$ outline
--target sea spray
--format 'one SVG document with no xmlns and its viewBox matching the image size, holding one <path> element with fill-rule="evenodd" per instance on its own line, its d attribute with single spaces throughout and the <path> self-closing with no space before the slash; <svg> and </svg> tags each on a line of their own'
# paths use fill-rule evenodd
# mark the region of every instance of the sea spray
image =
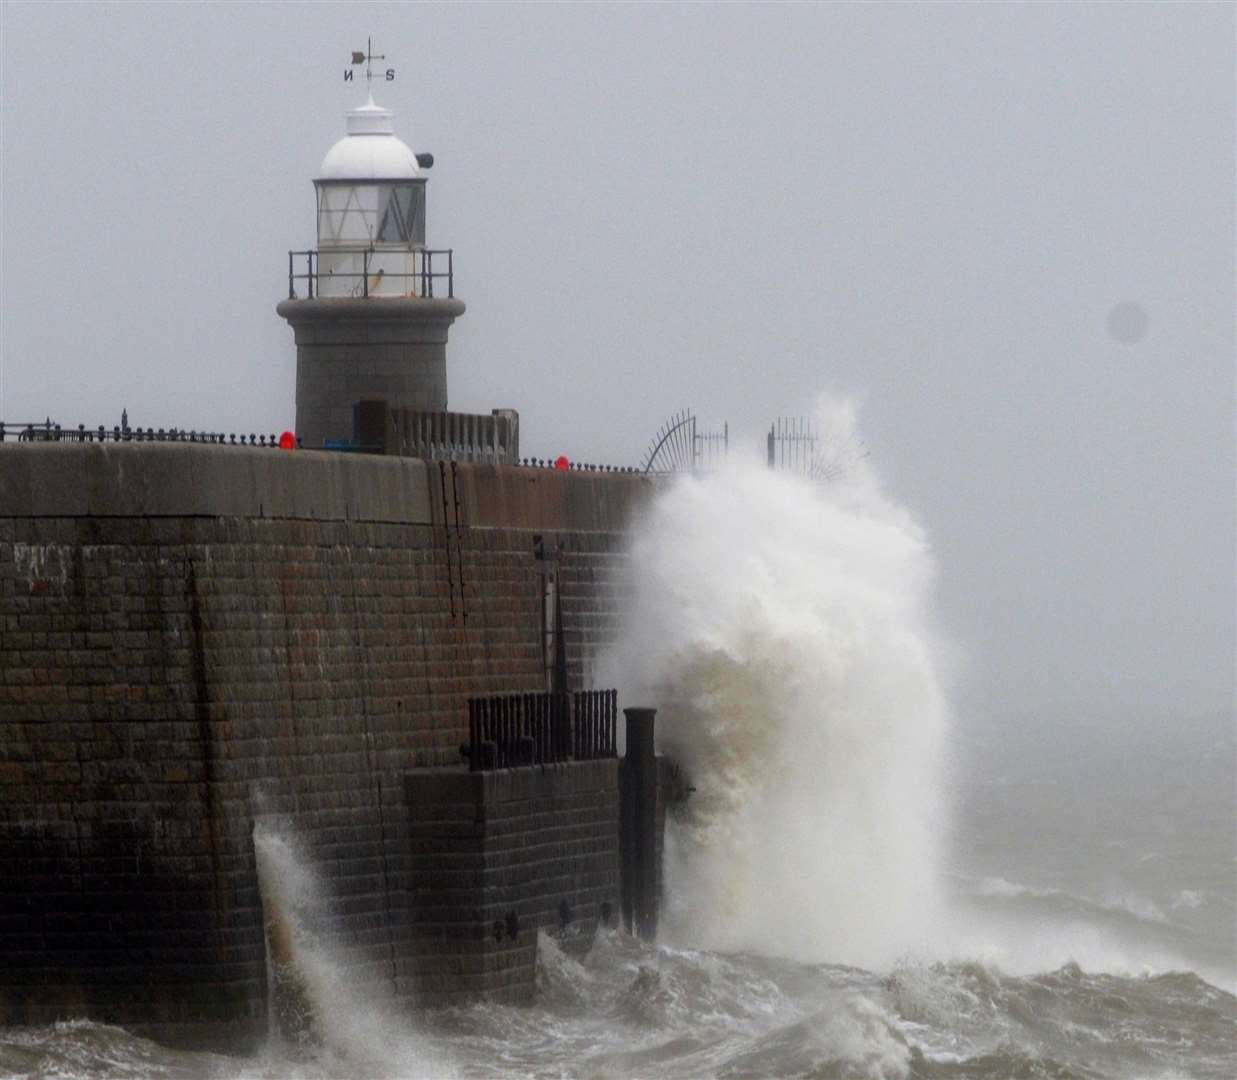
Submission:
<svg viewBox="0 0 1237 1080">
<path fill-rule="evenodd" d="M 909 514 L 886 498 L 865 462 L 856 459 L 846 473 L 823 483 L 740 461 L 712 474 L 683 477 L 658 496 L 643 519 L 632 548 L 633 592 L 621 639 L 608 662 L 626 700 L 659 707 L 659 747 L 685 767 L 696 790 L 667 837 L 667 938 L 696 946 L 881 966 L 928 941 L 941 903 L 938 864 L 942 841 L 941 771 L 946 712 L 926 607 L 933 569 L 924 535 Z M 853 412 L 835 404 L 826 418 L 838 445 L 853 445 Z"/>
<path fill-rule="evenodd" d="M 313 997 L 300 961 L 308 933 L 307 924 L 317 904 L 318 891 L 285 837 L 272 829 L 268 823 L 255 825 L 254 840 L 260 893 L 262 898 L 270 1008 L 270 1028 L 276 1038 L 286 1045 L 301 1046 L 316 1040 L 315 1011 Z"/>
<path fill-rule="evenodd" d="M 445 1078 L 455 1071 L 440 1053 L 432 1053 L 412 1027 L 408 1006 L 395 1001 L 392 986 L 359 979 L 332 937 L 331 899 L 294 831 L 272 818 L 258 818 L 254 825 L 254 843 L 268 939 L 268 957 L 272 966 L 275 1020 L 298 1040 L 300 1050 L 312 1052 L 315 1066 L 329 1075 L 360 1075 Z"/>
</svg>

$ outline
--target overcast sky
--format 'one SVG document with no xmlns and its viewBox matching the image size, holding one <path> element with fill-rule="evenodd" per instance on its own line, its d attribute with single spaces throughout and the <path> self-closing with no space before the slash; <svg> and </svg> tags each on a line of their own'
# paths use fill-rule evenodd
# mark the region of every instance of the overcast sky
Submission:
<svg viewBox="0 0 1237 1080">
<path fill-rule="evenodd" d="M 341 78 L 349 53 L 371 35 L 398 75 L 376 93 L 410 146 L 436 154 L 429 190 L 429 244 L 456 250 L 457 290 L 469 309 L 452 331 L 447 364 L 453 410 L 520 409 L 525 452 L 633 465 L 661 421 L 684 405 L 754 446 L 774 416 L 805 413 L 822 389 L 860 398 L 864 439 L 890 490 L 924 522 L 937 554 L 940 621 L 965 658 L 955 695 L 964 718 L 1164 716 L 1233 707 L 1235 638 L 1234 6 L 1225 4 L 650 6 L 75 5 L 3 3 L 0 419 L 113 425 L 127 406 L 132 424 L 275 432 L 293 425 L 295 355 L 291 332 L 273 308 L 286 291 L 286 251 L 314 243 L 313 175 L 361 93 Z"/>
</svg>

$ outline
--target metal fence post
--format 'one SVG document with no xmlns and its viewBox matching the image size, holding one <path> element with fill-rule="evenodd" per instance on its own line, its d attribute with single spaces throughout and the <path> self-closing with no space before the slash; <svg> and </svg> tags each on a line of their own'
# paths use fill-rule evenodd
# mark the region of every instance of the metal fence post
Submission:
<svg viewBox="0 0 1237 1080">
<path fill-rule="evenodd" d="M 654 746 L 655 708 L 626 708 L 624 712 L 626 719 L 626 754 L 622 764 L 620 818 L 621 904 L 624 926 L 644 940 L 655 940 L 658 912 L 657 837 L 656 832 L 657 767 Z"/>
</svg>

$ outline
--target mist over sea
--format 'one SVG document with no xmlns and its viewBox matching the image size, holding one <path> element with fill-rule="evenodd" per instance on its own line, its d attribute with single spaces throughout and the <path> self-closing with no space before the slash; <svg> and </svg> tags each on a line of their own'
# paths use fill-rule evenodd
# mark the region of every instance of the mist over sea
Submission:
<svg viewBox="0 0 1237 1080">
<path fill-rule="evenodd" d="M 330 898 L 295 836 L 262 832 L 255 836 L 267 902 L 276 905 L 315 1019 L 313 1041 L 291 1046 L 276 1039 L 255 1059 L 168 1051 L 122 1030 L 84 1021 L 0 1032 L 0 1075 L 74 1077 L 849 1077 L 1230 1078 L 1237 1073 L 1237 752 L 1232 713 L 1119 717 L 1079 715 L 954 716 L 942 674 L 951 646 L 941 641 L 932 617 L 933 568 L 929 538 L 860 461 L 827 486 L 740 462 L 716 475 L 683 479 L 651 508 L 634 541 L 631 611 L 607 670 L 625 698 L 658 705 L 660 746 L 681 762 L 696 790 L 669 821 L 662 939 L 655 947 L 609 931 L 581 955 L 541 939 L 538 1002 L 529 1009 L 480 1004 L 406 1018 L 375 989 L 352 986 L 344 958 L 316 926 Z M 854 435 L 851 411 L 834 404 L 821 419 L 842 446 Z"/>
</svg>

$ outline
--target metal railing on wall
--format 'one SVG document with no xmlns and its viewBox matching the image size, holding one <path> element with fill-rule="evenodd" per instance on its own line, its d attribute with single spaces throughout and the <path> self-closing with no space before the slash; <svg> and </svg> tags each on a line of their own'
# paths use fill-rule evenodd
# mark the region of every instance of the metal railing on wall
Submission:
<svg viewBox="0 0 1237 1080">
<path fill-rule="evenodd" d="M 841 479 L 854 470 L 860 461 L 868 457 L 867 448 L 851 433 L 843 432 L 834 437 L 821 433 L 815 419 L 801 417 L 779 417 L 774 420 L 767 436 L 767 461 L 770 469 L 798 475 L 817 482 L 826 483 Z"/>
<path fill-rule="evenodd" d="M 703 431 L 698 428 L 697 418 L 689 408 L 675 414 L 660 428 L 646 451 L 643 472 L 664 475 L 715 469 L 724 465 L 728 454 L 728 422 L 720 430 Z"/>
<path fill-rule="evenodd" d="M 570 461 L 565 464 L 559 464 L 553 459 L 526 458 L 514 463 L 524 467 L 539 468 L 564 471 L 581 471 L 635 474 L 642 473 L 641 469 L 625 466 L 614 466 Z"/>
<path fill-rule="evenodd" d="M 38 423 L 0 422 L 0 441 L 88 443 L 97 442 L 173 442 L 224 445 L 262 446 L 276 448 L 280 446 L 279 437 L 273 434 L 211 432 L 174 428 L 135 428 L 115 426 L 109 429 L 101 425 L 92 429 L 82 425 L 72 428 L 47 421 Z"/>
<path fill-rule="evenodd" d="M 574 692 L 543 692 L 476 697 L 468 699 L 469 741 L 461 747 L 461 753 L 468 761 L 471 772 L 563 762 L 617 757 L 617 690 L 590 690 Z"/>
</svg>

